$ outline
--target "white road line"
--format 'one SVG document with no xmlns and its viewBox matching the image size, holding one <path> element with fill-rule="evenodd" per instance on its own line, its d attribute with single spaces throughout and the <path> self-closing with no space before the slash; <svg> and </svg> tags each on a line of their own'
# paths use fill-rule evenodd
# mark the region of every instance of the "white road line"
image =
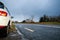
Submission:
<svg viewBox="0 0 60 40">
<path fill-rule="evenodd" d="M 23 37 L 25 36 L 15 27 L 17 31 L 18 34 L 21 35 L 22 39 L 20 40 L 29 40 Z"/>
<path fill-rule="evenodd" d="M 23 28 L 31 32 L 34 32 L 34 30 L 27 28 Z"/>
<path fill-rule="evenodd" d="M 19 31 L 16 27 L 15 27 L 19 35 L 24 35 L 20 32 Z"/>
</svg>

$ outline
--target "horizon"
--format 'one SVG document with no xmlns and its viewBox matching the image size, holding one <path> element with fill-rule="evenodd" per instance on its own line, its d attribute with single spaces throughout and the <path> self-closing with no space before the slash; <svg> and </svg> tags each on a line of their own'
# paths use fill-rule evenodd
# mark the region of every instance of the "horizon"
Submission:
<svg viewBox="0 0 60 40">
<path fill-rule="evenodd" d="M 60 0 L 18 0 L 20 1 L 16 0 L 0 0 L 1 1 L 2 1 L 9 10 L 11 14 L 11 16 L 15 17 L 12 19 L 15 21 L 22 21 L 26 19 L 30 19 L 32 15 L 33 17 L 34 15 L 34 21 L 37 22 L 38 22 L 40 17 L 41 17 L 45 14 L 49 16 L 56 16 L 60 15 Z"/>
</svg>

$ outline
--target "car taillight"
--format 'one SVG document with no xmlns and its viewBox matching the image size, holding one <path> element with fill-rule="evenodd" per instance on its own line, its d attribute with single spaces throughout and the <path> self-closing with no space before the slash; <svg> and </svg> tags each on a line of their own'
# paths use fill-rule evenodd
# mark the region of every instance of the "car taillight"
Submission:
<svg viewBox="0 0 60 40">
<path fill-rule="evenodd" d="M 7 13 L 3 11 L 0 11 L 0 16 L 7 16 Z"/>
<path fill-rule="evenodd" d="M 0 30 L 1 29 L 5 27 L 7 26 L 0 26 Z"/>
</svg>

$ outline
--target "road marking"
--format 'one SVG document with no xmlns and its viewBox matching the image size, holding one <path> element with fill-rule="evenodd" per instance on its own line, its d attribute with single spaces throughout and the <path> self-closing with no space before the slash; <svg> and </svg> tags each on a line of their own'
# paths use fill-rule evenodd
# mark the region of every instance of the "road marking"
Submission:
<svg viewBox="0 0 60 40">
<path fill-rule="evenodd" d="M 18 34 L 21 35 L 22 39 L 20 40 L 29 40 L 23 37 L 25 36 L 18 30 L 19 29 L 15 27 L 17 31 Z"/>
<path fill-rule="evenodd" d="M 31 32 L 34 32 L 34 30 L 27 28 L 23 28 Z"/>
<path fill-rule="evenodd" d="M 19 35 L 23 35 L 17 28 L 16 29 Z"/>
</svg>

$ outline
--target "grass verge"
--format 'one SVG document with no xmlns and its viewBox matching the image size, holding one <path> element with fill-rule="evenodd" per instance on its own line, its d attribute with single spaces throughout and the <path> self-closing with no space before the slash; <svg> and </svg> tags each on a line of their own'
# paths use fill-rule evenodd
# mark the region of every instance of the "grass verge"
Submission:
<svg viewBox="0 0 60 40">
<path fill-rule="evenodd" d="M 9 32 L 11 32 L 16 31 L 15 26 L 15 24 L 13 22 L 12 25 L 10 27 Z"/>
<path fill-rule="evenodd" d="M 18 24 L 44 24 L 55 25 L 60 25 L 60 22 L 40 22 L 28 23 L 30 22 L 24 23 L 18 22 Z"/>
<path fill-rule="evenodd" d="M 39 24 L 49 24 L 56 25 L 60 25 L 60 22 L 42 22 Z"/>
</svg>

